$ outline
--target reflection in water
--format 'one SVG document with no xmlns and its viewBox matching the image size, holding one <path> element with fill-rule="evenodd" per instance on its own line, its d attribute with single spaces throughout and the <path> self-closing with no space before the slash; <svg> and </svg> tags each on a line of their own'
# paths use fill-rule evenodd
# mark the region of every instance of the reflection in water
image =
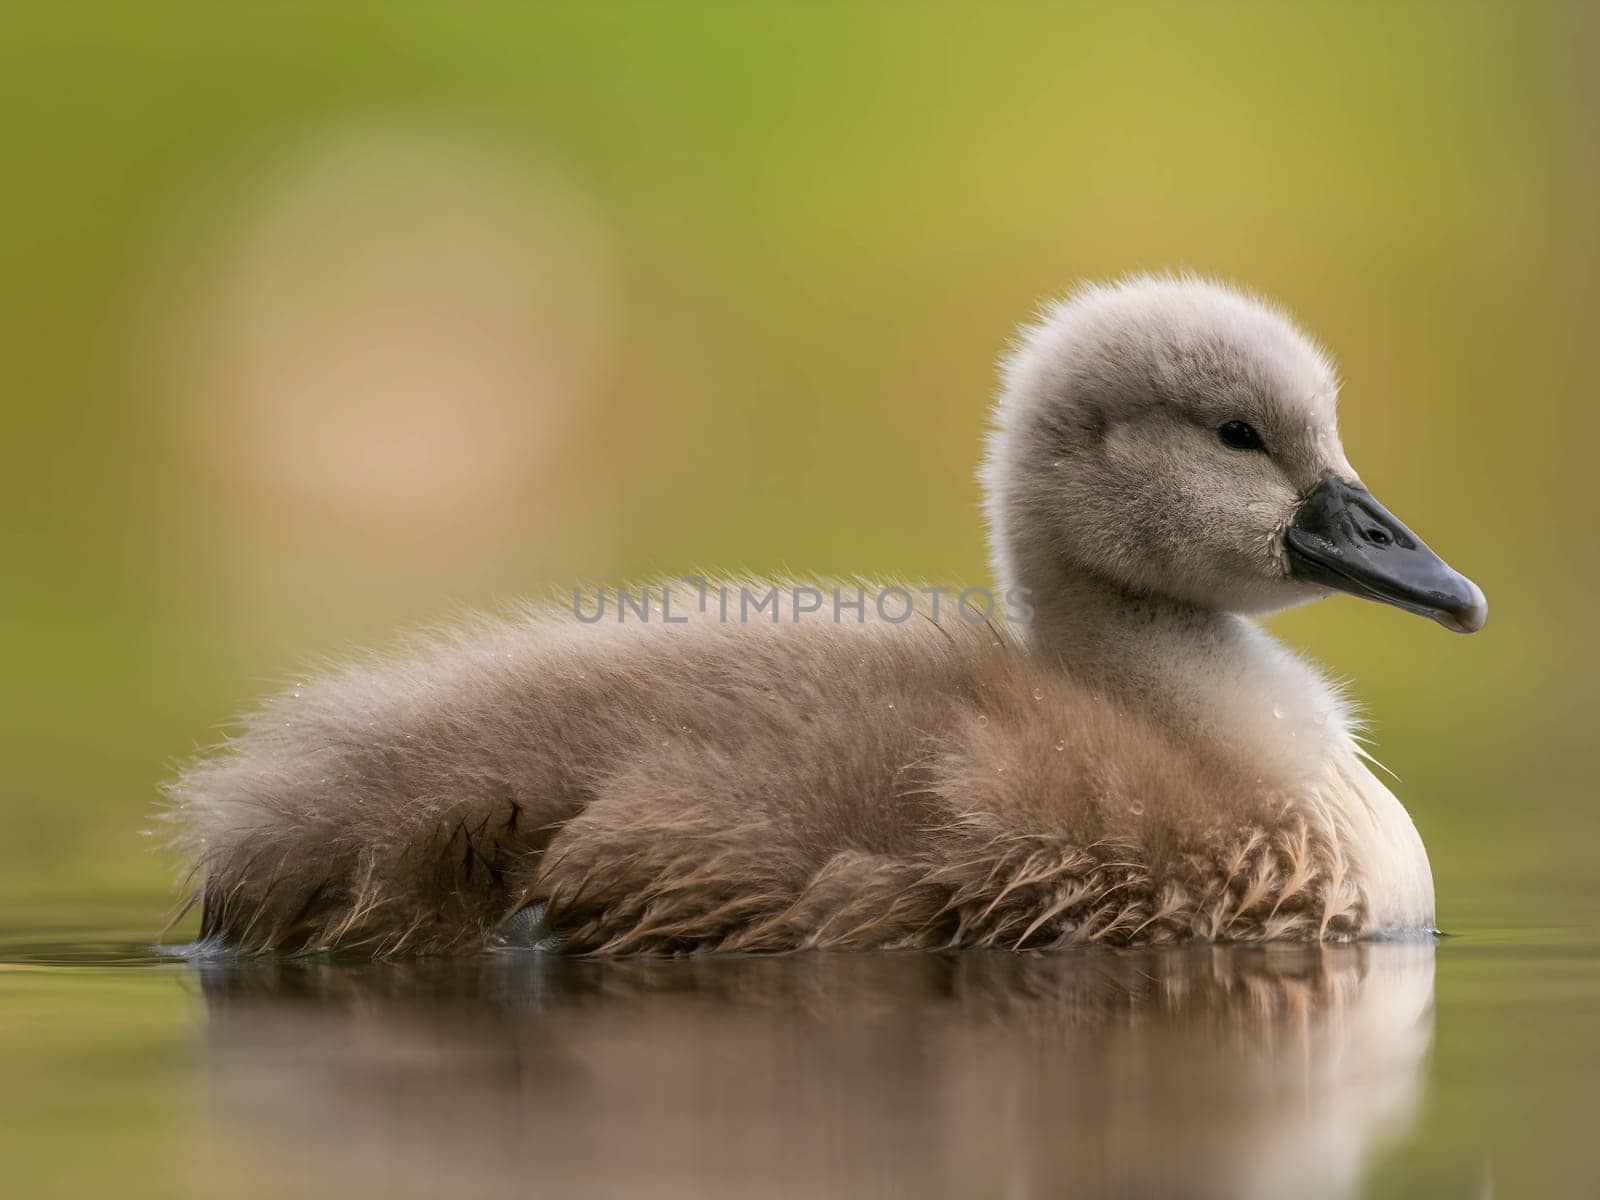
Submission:
<svg viewBox="0 0 1600 1200">
<path fill-rule="evenodd" d="M 535 954 L 400 964 L 256 963 L 201 965 L 219 1120 L 235 1144 L 273 1163 L 272 1192 L 284 1189 L 283 1169 L 301 1170 L 311 1192 L 477 1195 L 783 1195 L 1280 1197 L 1353 1195 L 1371 1154 L 1409 1125 L 1432 1029 L 1432 944 L 1010 954 L 805 956 L 698 960 L 571 960 Z"/>
</svg>

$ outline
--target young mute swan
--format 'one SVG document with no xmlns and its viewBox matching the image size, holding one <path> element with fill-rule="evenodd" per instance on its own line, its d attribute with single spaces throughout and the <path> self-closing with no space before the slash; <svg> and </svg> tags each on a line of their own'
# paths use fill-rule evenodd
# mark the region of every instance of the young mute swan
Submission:
<svg viewBox="0 0 1600 1200">
<path fill-rule="evenodd" d="M 1016 619 L 983 621 L 888 606 L 791 604 L 741 620 L 711 593 L 678 591 L 671 622 L 555 608 L 476 622 L 294 687 L 245 720 L 242 731 L 171 784 L 171 818 L 198 871 L 203 945 L 271 951 L 465 952 L 506 941 L 593 953 L 1157 943 L 1203 940 L 1340 939 L 1427 931 L 1435 916 L 1429 860 L 1406 810 L 1368 768 L 1337 689 L 1248 618 L 1338 591 L 1383 601 L 1467 633 L 1484 625 L 1485 599 L 1371 496 L 1345 457 L 1335 422 L 1336 379 L 1327 358 L 1282 313 L 1229 288 L 1193 279 L 1143 278 L 1079 291 L 1022 333 L 1007 361 L 983 471 L 996 577 Z"/>
</svg>

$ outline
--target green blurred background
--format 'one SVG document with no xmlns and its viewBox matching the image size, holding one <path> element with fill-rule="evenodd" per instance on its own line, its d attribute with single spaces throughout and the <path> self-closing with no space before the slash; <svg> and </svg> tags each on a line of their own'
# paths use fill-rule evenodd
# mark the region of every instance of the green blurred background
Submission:
<svg viewBox="0 0 1600 1200">
<path fill-rule="evenodd" d="M 998 350 L 1038 301 L 1081 279 L 1174 265 L 1242 281 L 1286 303 L 1340 358 L 1346 446 L 1375 491 L 1490 595 L 1490 629 L 1466 640 L 1395 612 L 1340 599 L 1283 617 L 1276 628 L 1354 683 L 1434 855 L 1446 924 L 1492 879 L 1593 880 L 1551 865 L 1591 866 L 1600 825 L 1583 756 L 1593 724 L 1596 410 L 1591 361 L 1600 261 L 1594 19 L 1580 10 L 1479 6 L 947 8 L 920 6 L 10 6 L 0 47 L 6 186 L 0 190 L 0 305 L 5 383 L 4 783 L 0 889 L 165 900 L 172 867 L 137 837 L 172 761 L 205 745 L 232 710 L 306 662 L 473 605 L 572 583 L 702 567 L 985 578 L 973 472 Z"/>
<path fill-rule="evenodd" d="M 1599 821 L 1591 776 L 1596 638 L 1594 314 L 1600 310 L 1600 167 L 1593 9 L 1514 5 L 1178 6 L 146 5 L 7 5 L 0 19 L 0 364 L 4 413 L 0 898 L 10 926 L 114 910 L 120 930 L 158 929 L 177 867 L 139 836 L 173 762 L 208 743 L 231 712 L 304 664 L 453 611 L 572 583 L 707 568 L 983 580 L 986 562 L 973 473 L 997 356 L 1014 324 L 1072 281 L 1170 265 L 1237 279 L 1282 301 L 1338 355 L 1347 450 L 1382 498 L 1490 596 L 1490 627 L 1470 640 L 1394 611 L 1341 598 L 1284 616 L 1273 627 L 1353 683 L 1432 853 L 1445 926 L 1560 925 L 1594 909 Z M 173 992 L 128 984 L 111 1030 L 73 1024 L 104 1004 L 57 979 L 58 993 L 10 1016 L 9 1056 L 35 1087 L 0 1104 L 5 1124 L 47 1148 L 86 1119 L 82 1079 L 51 1074 L 63 1055 L 95 1066 L 101 1151 L 153 1158 L 185 1123 L 187 1084 L 145 1066 L 181 1045 Z M 1480 1056 L 1442 1015 L 1443 1082 L 1481 1076 L 1520 1051 L 1494 987 L 1476 1016 L 1502 1033 Z M 1470 1118 L 1443 1088 L 1428 1127 L 1459 1129 L 1440 1154 L 1454 1164 L 1495 1116 L 1531 1099 L 1514 1091 Z M 1546 1155 L 1528 1154 L 1524 1179 L 1561 1178 Z"/>
</svg>

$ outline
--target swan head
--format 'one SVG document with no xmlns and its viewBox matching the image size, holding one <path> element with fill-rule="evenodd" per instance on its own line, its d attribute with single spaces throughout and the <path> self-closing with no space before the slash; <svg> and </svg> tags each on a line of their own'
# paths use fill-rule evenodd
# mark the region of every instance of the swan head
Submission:
<svg viewBox="0 0 1600 1200">
<path fill-rule="evenodd" d="M 1337 376 L 1326 354 L 1282 312 L 1233 288 L 1190 277 L 1141 277 L 1110 285 L 1086 287 L 1047 308 L 1038 323 L 1023 330 L 1003 367 L 1003 385 L 983 471 L 997 572 L 1004 588 L 1027 587 L 1036 604 L 1069 579 L 1091 577 L 1134 596 L 1159 597 L 1211 611 L 1262 613 L 1341 591 L 1399 606 L 1464 633 L 1483 627 L 1487 607 L 1481 590 L 1448 566 L 1370 494 L 1345 456 L 1336 421 Z"/>
</svg>

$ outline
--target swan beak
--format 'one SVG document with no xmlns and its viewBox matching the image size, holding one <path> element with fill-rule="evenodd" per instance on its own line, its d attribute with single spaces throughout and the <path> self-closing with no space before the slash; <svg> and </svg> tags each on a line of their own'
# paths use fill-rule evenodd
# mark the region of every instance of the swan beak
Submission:
<svg viewBox="0 0 1600 1200">
<path fill-rule="evenodd" d="M 1330 471 L 1303 501 L 1284 536 L 1292 577 L 1312 584 L 1387 603 L 1429 618 L 1456 632 L 1473 633 L 1485 626 L 1488 602 L 1477 585 L 1449 567 L 1363 487 L 1346 482 Z"/>
</svg>

